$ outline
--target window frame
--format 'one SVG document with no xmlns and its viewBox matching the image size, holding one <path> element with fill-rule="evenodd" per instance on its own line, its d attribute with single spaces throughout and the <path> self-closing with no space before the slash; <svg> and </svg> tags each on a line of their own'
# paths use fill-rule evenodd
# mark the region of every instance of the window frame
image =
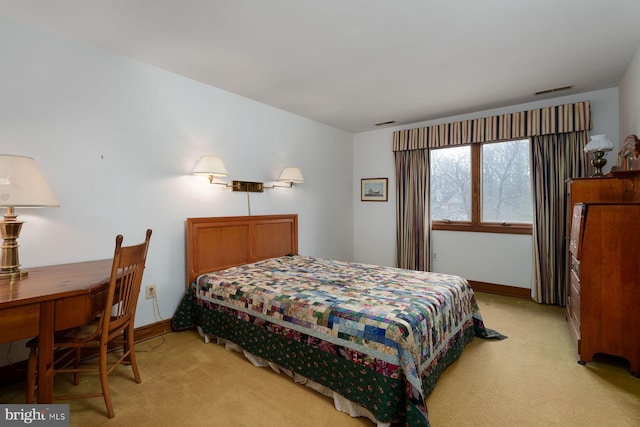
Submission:
<svg viewBox="0 0 640 427">
<path fill-rule="evenodd" d="M 525 234 L 532 235 L 533 224 L 515 223 L 481 222 L 481 210 L 482 206 L 481 201 L 481 171 L 482 167 L 481 154 L 481 145 L 488 144 L 512 141 L 512 139 L 480 143 L 474 143 L 470 144 L 471 166 L 471 221 L 439 220 L 431 220 L 431 226 L 432 230 L 497 233 L 514 234 Z M 517 140 L 528 139 L 531 145 L 531 138 L 517 138 Z M 451 148 L 449 147 L 443 147 L 442 149 Z"/>
</svg>

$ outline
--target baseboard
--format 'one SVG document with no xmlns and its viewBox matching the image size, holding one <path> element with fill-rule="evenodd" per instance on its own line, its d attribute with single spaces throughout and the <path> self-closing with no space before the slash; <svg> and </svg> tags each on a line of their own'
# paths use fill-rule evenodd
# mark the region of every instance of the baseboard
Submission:
<svg viewBox="0 0 640 427">
<path fill-rule="evenodd" d="M 522 288 L 504 285 L 500 285 L 496 284 L 481 282 L 469 280 L 469 283 L 475 291 L 488 293 L 506 296 L 514 297 L 526 299 L 531 299 L 531 289 L 527 288 Z"/>
<path fill-rule="evenodd" d="M 21 361 L 0 367 L 0 387 L 5 386 L 26 380 L 27 364 L 27 360 Z M 162 321 L 143 326 L 135 329 L 135 342 L 138 343 L 164 335 L 172 331 L 171 324 L 171 319 L 167 319 Z M 109 349 L 116 349 L 122 347 L 124 341 L 115 339 Z"/>
<path fill-rule="evenodd" d="M 136 343 L 142 342 L 151 339 L 161 336 L 168 333 L 172 331 L 171 323 L 171 319 L 167 319 L 140 327 L 134 330 L 134 339 Z M 112 341 L 113 345 L 113 348 L 117 348 L 122 347 L 124 341 L 116 339 Z M 110 348 L 112 347 L 110 344 Z"/>
</svg>

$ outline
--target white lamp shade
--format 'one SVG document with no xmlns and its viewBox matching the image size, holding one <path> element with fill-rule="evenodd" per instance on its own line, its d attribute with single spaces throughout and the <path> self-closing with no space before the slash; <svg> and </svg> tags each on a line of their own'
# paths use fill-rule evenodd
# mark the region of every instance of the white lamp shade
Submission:
<svg viewBox="0 0 640 427">
<path fill-rule="evenodd" d="M 202 156 L 197 162 L 192 170 L 192 174 L 199 175 L 227 176 L 227 171 L 221 158 L 216 156 Z"/>
<path fill-rule="evenodd" d="M 295 167 L 287 167 L 282 170 L 278 181 L 282 182 L 295 183 L 304 183 L 304 178 L 300 169 Z"/>
<path fill-rule="evenodd" d="M 0 207 L 20 208 L 29 207 L 60 207 L 33 158 L 22 156 L 1 154 L 0 157 Z"/>
<path fill-rule="evenodd" d="M 605 134 L 600 135 L 595 135 L 591 136 L 591 139 L 585 147 L 584 150 L 585 152 L 589 153 L 597 151 L 610 151 L 614 148 L 612 142 L 607 139 Z"/>
</svg>

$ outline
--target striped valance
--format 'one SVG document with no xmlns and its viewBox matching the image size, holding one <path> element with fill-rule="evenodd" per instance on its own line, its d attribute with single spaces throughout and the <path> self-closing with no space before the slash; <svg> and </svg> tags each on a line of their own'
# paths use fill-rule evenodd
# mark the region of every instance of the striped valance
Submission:
<svg viewBox="0 0 640 427">
<path fill-rule="evenodd" d="M 489 117 L 411 129 L 395 131 L 393 135 L 393 151 L 400 151 L 448 146 L 527 137 L 590 130 L 592 126 L 590 104 L 588 100 L 580 103 L 562 105 Z"/>
</svg>

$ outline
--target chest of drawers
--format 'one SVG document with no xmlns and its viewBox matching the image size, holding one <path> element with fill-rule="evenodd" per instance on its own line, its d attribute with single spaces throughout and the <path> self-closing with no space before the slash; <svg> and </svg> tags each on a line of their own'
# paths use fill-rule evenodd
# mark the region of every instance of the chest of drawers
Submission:
<svg viewBox="0 0 640 427">
<path fill-rule="evenodd" d="M 573 206 L 569 247 L 569 271 L 567 316 L 571 331 L 576 340 L 580 363 L 590 362 L 597 352 L 623 357 L 629 362 L 632 374 L 640 375 L 640 239 L 636 230 L 640 222 L 640 203 L 578 203 Z"/>
</svg>

